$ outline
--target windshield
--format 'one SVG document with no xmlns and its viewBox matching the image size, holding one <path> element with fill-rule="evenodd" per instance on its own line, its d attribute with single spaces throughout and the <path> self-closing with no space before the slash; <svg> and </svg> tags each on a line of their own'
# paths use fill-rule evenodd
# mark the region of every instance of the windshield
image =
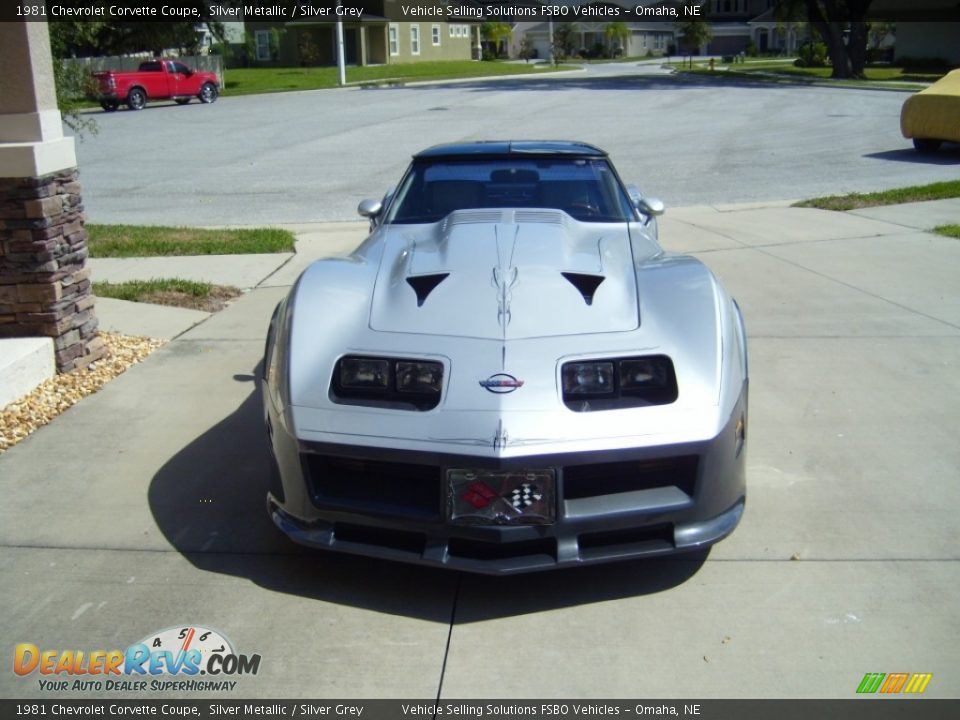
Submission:
<svg viewBox="0 0 960 720">
<path fill-rule="evenodd" d="M 591 222 L 625 222 L 633 219 L 631 205 L 615 173 L 605 159 L 557 157 L 535 159 L 510 157 L 501 159 L 431 159 L 415 161 L 397 192 L 385 222 L 405 224 L 436 222 L 454 210 L 498 208 L 545 208 L 565 211 L 577 220 Z"/>
</svg>

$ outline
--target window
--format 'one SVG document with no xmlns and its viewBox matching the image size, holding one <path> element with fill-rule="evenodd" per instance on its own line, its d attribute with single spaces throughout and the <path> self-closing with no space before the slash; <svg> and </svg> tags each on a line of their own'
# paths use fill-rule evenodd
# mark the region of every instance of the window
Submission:
<svg viewBox="0 0 960 720">
<path fill-rule="evenodd" d="M 388 29 L 389 45 L 389 55 L 394 56 L 399 55 L 398 28 L 396 24 L 390 24 Z"/>
<path fill-rule="evenodd" d="M 448 26 L 449 37 L 454 38 L 456 35 L 456 26 L 452 24 Z"/>
<path fill-rule="evenodd" d="M 433 46 L 441 46 L 441 29 L 439 25 L 432 25 L 432 42 Z"/>
<path fill-rule="evenodd" d="M 270 30 L 255 30 L 256 61 L 268 61 L 271 59 L 270 46 Z"/>
<path fill-rule="evenodd" d="M 440 158 L 415 161 L 398 189 L 385 222 L 392 224 L 435 223 L 454 210 L 486 208 L 545 208 L 561 210 L 582 222 L 620 222 L 634 218 L 632 205 L 606 159 L 550 157 L 529 159 L 515 158 L 477 160 L 454 158 Z"/>
<path fill-rule="evenodd" d="M 176 73 L 187 75 L 191 74 L 190 68 L 184 64 L 179 62 L 171 62 L 170 67 L 171 72 Z"/>
<path fill-rule="evenodd" d="M 411 55 L 420 55 L 420 30 L 419 25 L 410 25 L 410 35 Z"/>
</svg>

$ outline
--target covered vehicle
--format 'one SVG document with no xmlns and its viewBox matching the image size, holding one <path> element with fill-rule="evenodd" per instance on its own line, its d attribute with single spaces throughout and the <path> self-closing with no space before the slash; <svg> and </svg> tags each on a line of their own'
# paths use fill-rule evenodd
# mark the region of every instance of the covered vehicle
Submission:
<svg viewBox="0 0 960 720">
<path fill-rule="evenodd" d="M 657 242 L 657 217 L 664 205 L 622 184 L 605 152 L 580 142 L 474 142 L 434 147 L 417 154 L 398 187 L 381 201 L 363 201 L 359 212 L 371 220 L 372 234 L 348 257 L 319 260 L 306 269 L 272 316 L 261 377 L 266 426 L 276 472 L 267 503 L 273 522 L 296 542 L 322 548 L 478 572 L 511 573 L 707 548 L 733 531 L 744 509 L 748 375 L 745 327 L 737 306 L 708 268 L 692 257 L 665 253 Z"/>
<path fill-rule="evenodd" d="M 902 106 L 900 122 L 902 135 L 906 138 L 911 138 L 916 149 L 921 152 L 936 152 L 944 141 L 960 142 L 960 70 L 953 70 L 929 87 L 909 97 Z"/>
</svg>

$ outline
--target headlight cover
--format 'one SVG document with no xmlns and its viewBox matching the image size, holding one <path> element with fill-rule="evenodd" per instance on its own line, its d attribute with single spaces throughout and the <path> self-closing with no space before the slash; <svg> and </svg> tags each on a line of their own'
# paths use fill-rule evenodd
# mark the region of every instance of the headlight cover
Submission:
<svg viewBox="0 0 960 720">
<path fill-rule="evenodd" d="M 435 361 L 363 356 L 346 356 L 337 361 L 332 378 L 329 396 L 334 403 L 412 410 L 430 410 L 439 404 L 443 382 L 443 364 Z"/>
<path fill-rule="evenodd" d="M 561 379 L 563 402 L 570 409 L 579 412 L 670 404 L 678 398 L 678 390 L 674 368 L 671 359 L 664 355 L 647 356 L 594 360 L 581 360 L 564 363 L 561 368 Z"/>
</svg>

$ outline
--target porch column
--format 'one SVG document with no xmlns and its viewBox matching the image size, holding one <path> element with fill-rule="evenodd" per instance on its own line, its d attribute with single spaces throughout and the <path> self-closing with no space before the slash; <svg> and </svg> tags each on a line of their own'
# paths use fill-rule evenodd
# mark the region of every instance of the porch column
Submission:
<svg viewBox="0 0 960 720">
<path fill-rule="evenodd" d="M 74 143 L 73 139 L 64 137 L 56 96 L 47 24 L 39 22 L 0 22 L 0 338 L 42 336 L 53 338 L 57 370 L 63 372 L 84 366 L 105 355 L 107 349 L 98 335 L 89 271 L 86 265 L 87 243 Z"/>
</svg>

